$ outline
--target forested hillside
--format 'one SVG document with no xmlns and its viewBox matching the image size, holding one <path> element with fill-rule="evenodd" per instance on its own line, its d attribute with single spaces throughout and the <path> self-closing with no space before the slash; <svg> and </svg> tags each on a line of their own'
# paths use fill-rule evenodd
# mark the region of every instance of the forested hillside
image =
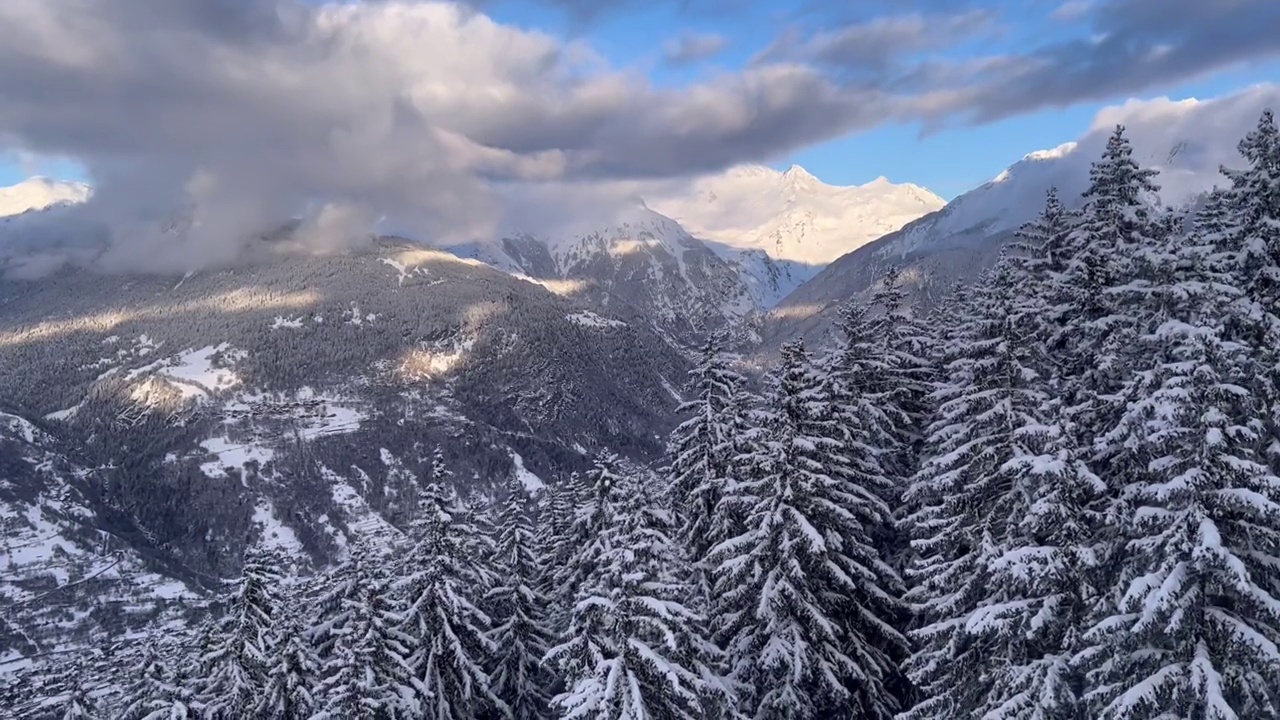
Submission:
<svg viewBox="0 0 1280 720">
<path fill-rule="evenodd" d="M 1280 216 L 1280 133 L 1270 112 L 1239 145 L 1242 158 L 1203 207 L 1191 214 L 1152 203 L 1159 178 L 1135 163 L 1121 127 L 1093 167 L 1081 209 L 1067 212 L 1054 193 L 993 270 L 920 320 L 906 312 L 899 280 L 890 272 L 870 307 L 847 305 L 832 343 L 815 350 L 790 342 L 759 388 L 742 377 L 711 340 L 691 378 L 662 469 L 642 468 L 601 450 L 588 473 L 563 478 L 532 498 L 515 482 L 496 505 L 468 494 L 438 454 L 429 471 L 412 478 L 413 508 L 394 529 L 351 546 L 337 571 L 294 578 L 269 549 L 250 547 L 242 574 L 191 627 L 137 633 L 109 647 L 71 651 L 12 680 L 0 705 L 22 718 L 641 718 L 1057 719 L 1280 718 Z"/>
</svg>

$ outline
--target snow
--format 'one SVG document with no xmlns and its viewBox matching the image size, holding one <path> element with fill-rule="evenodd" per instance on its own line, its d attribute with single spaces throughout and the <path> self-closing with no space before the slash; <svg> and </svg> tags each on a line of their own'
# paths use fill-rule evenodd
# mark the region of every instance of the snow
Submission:
<svg viewBox="0 0 1280 720">
<path fill-rule="evenodd" d="M 241 384 L 241 380 L 235 372 L 226 368 L 215 367 L 212 362 L 215 355 L 222 354 L 224 362 L 229 361 L 233 362 L 243 357 L 243 352 L 234 350 L 226 342 L 218 345 L 186 350 L 173 357 L 165 358 L 128 372 L 125 378 L 133 380 L 145 375 L 153 376 L 134 388 L 131 395 L 135 401 L 150 403 L 153 392 L 158 389 L 157 383 L 163 382 L 177 389 L 185 400 L 204 397 L 212 393 L 233 389 Z"/>
<path fill-rule="evenodd" d="M 290 328 L 295 329 L 303 327 L 303 322 L 302 318 L 287 318 L 280 316 L 276 316 L 273 321 L 271 328 L 272 329 Z"/>
<path fill-rule="evenodd" d="M 659 378 L 663 387 L 673 399 L 679 402 L 683 402 L 684 398 L 681 394 L 665 376 Z"/>
<path fill-rule="evenodd" d="M 33 443 L 44 434 L 31 423 L 23 418 L 6 413 L 0 412 L 0 426 L 12 433 L 16 433 L 29 443 Z"/>
<path fill-rule="evenodd" d="M 628 323 L 612 319 L 603 317 L 591 311 L 581 311 L 565 316 L 565 319 L 569 321 L 584 327 L 597 328 L 613 328 L 626 327 Z"/>
<path fill-rule="evenodd" d="M 1163 98 L 1146 101 L 1134 101 L 1100 110 L 1090 128 L 1077 140 L 1028 154 L 987 183 L 952 200 L 941 212 L 909 228 L 898 241 L 882 249 L 886 256 L 902 256 L 949 237 L 990 236 L 1016 229 L 1043 208 L 1045 194 L 1050 187 L 1058 187 L 1060 197 L 1070 206 L 1079 206 L 1079 196 L 1087 186 L 1089 166 L 1098 157 L 1117 123 L 1124 124 L 1137 161 L 1159 171 L 1160 198 L 1166 206 L 1183 205 L 1214 186 L 1226 183 L 1218 170 L 1219 166 L 1236 167 L 1241 163 L 1235 144 L 1254 126 L 1263 107 L 1280 105 L 1280 84 L 1265 84 L 1209 101 L 1178 102 Z"/>
<path fill-rule="evenodd" d="M 545 484 L 542 479 L 525 467 L 522 456 L 514 451 L 509 451 L 513 464 L 513 473 L 515 478 L 522 484 L 526 491 L 532 494 L 537 492 L 545 488 Z"/>
<path fill-rule="evenodd" d="M 45 415 L 45 419 L 57 421 L 65 421 L 70 419 L 76 415 L 82 407 L 83 403 L 79 403 L 71 407 L 49 413 Z"/>
<path fill-rule="evenodd" d="M 281 550 L 290 555 L 300 555 L 303 551 L 303 547 L 293 530 L 279 521 L 274 512 L 274 508 L 269 500 L 263 499 L 255 508 L 252 519 L 256 523 L 262 527 L 262 542 L 265 547 Z"/>
<path fill-rule="evenodd" d="M 236 443 L 225 437 L 213 437 L 199 443 L 207 452 L 218 456 L 218 460 L 201 463 L 201 469 L 208 477 L 226 477 L 225 467 L 242 468 L 251 461 L 256 461 L 261 465 L 273 460 L 275 452 L 270 448 L 257 446 L 251 443 Z"/>
<path fill-rule="evenodd" d="M 91 188 L 84 183 L 58 181 L 38 176 L 34 176 L 9 187 L 0 187 L 0 217 L 7 217 L 35 210 L 43 210 L 52 206 L 63 204 L 78 204 L 87 200 L 92 194 Z"/>
<path fill-rule="evenodd" d="M 676 194 L 650 199 L 651 206 L 682 224 L 693 236 L 707 240 L 726 257 L 735 258 L 744 250 L 762 250 L 773 260 L 794 262 L 795 269 L 808 268 L 810 274 L 831 261 L 918 218 L 943 207 L 945 200 L 913 184 L 895 184 L 882 177 L 860 186 L 834 186 L 825 184 L 797 165 L 784 172 L 758 166 L 744 166 L 695 181 L 691 192 L 683 188 Z"/>
</svg>

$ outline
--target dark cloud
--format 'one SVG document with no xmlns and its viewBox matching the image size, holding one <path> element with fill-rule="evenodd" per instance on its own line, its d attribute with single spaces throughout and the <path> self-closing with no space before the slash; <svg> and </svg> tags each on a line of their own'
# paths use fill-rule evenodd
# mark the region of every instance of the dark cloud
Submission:
<svg viewBox="0 0 1280 720">
<path fill-rule="evenodd" d="M 663 51 L 664 60 L 668 65 L 677 66 L 692 64 L 706 60 L 722 52 L 729 44 L 728 39 L 722 35 L 714 33 L 707 34 L 685 33 L 677 38 L 664 44 Z"/>
<path fill-rule="evenodd" d="M 1114 0 L 1079 9 L 1088 23 L 1086 37 L 1044 46 L 1028 53 L 1010 56 L 964 80 L 965 91 L 938 109 L 943 113 L 960 115 L 975 123 L 985 123 L 1046 108 L 1069 106 L 1081 102 L 1107 100 L 1186 81 L 1241 64 L 1280 57 L 1280 3 L 1275 0 Z"/>
</svg>

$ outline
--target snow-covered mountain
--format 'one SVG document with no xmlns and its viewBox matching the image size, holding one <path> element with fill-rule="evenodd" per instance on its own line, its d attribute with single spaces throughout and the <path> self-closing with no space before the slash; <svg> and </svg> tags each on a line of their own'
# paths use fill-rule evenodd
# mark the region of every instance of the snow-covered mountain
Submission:
<svg viewBox="0 0 1280 720">
<path fill-rule="evenodd" d="M 559 287 L 594 308 L 634 322 L 646 323 L 677 339 L 693 342 L 710 330 L 726 326 L 746 327 L 761 308 L 759 298 L 753 295 L 738 263 L 720 256 L 672 219 L 650 209 L 637 198 L 604 225 L 545 234 L 515 234 L 496 241 L 452 246 L 445 249 L 457 255 L 477 260 L 520 277 Z"/>
<path fill-rule="evenodd" d="M 894 184 L 883 176 L 860 186 L 833 186 L 824 183 L 797 164 L 782 172 L 758 165 L 747 165 L 695 180 L 690 191 L 664 195 L 650 199 L 651 206 L 671 217 L 727 259 L 739 264 L 762 304 L 768 308 L 835 259 L 944 206 L 945 200 L 914 184 Z"/>
<path fill-rule="evenodd" d="M 1100 155 L 1116 125 L 1123 124 L 1134 148 L 1134 156 L 1141 164 L 1159 171 L 1160 199 L 1166 206 L 1182 206 L 1224 181 L 1218 167 L 1239 165 L 1236 143 L 1254 126 L 1265 107 L 1280 107 L 1280 85 L 1260 85 L 1237 94 L 1212 100 L 1170 100 L 1134 101 L 1101 111 L 1081 138 L 1048 150 L 1030 153 L 988 182 L 960 196 L 941 209 L 836 260 L 777 305 L 765 325 L 764 333 L 773 343 L 798 335 L 815 338 L 825 330 L 836 305 L 869 289 L 888 265 L 902 266 L 906 279 L 926 292 L 945 292 L 955 280 L 972 279 L 995 261 L 1002 246 L 1022 224 L 1034 217 L 1043 207 L 1046 190 L 1056 186 L 1065 205 L 1078 206 L 1088 182 L 1089 167 Z"/>
<path fill-rule="evenodd" d="M 52 180 L 44 177 L 35 176 L 8 187 L 0 187 L 0 217 L 6 217 L 34 210 L 42 210 L 56 205 L 80 203 L 88 199 L 92 192 L 90 187 L 83 183 Z"/>
<path fill-rule="evenodd" d="M 596 310 L 555 283 L 535 283 L 413 243 L 386 237 L 364 251 L 320 257 L 294 257 L 183 276 L 101 274 L 69 269 L 34 280 L 0 279 L 0 555 L 0 665 L 93 634 L 95 645 L 152 617 L 175 599 L 234 575 L 244 543 L 262 540 L 278 548 L 300 567 L 324 568 L 350 540 L 369 533 L 397 532 L 406 500 L 436 444 L 442 446 L 460 482 L 484 491 L 513 477 L 532 487 L 583 467 L 589 452 L 604 446 L 646 462 L 655 459 L 673 419 L 687 365 L 682 353 L 645 323 Z M 87 612 L 86 596 L 108 600 L 110 613 Z"/>
</svg>

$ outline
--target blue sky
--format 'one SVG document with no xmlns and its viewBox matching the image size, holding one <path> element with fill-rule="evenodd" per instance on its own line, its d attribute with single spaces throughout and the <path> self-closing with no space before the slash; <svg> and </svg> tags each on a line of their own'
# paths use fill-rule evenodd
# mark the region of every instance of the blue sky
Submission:
<svg viewBox="0 0 1280 720">
<path fill-rule="evenodd" d="M 958 45 L 944 53 L 947 58 L 960 60 L 990 54 L 1029 52 L 1045 45 L 1090 35 L 1087 13 L 1105 2 L 1026 0 L 935 1 L 920 0 L 895 3 L 788 0 L 736 2 L 730 11 L 698 9 L 696 0 L 673 4 L 659 2 L 632 4 L 583 21 L 553 5 L 513 0 L 486 8 L 495 18 L 585 42 L 615 65 L 643 67 L 655 84 L 677 86 L 743 67 L 788 28 L 818 32 L 829 27 L 918 14 L 925 18 L 946 16 L 947 12 L 989 12 L 999 27 L 977 41 Z M 1280 61 L 1269 61 L 1212 70 L 1184 81 L 1155 82 L 1135 93 L 1105 94 L 1099 99 L 1029 113 L 986 124 L 925 131 L 921 122 L 890 123 L 822 142 L 765 163 L 782 170 L 796 162 L 831 184 L 862 184 L 884 174 L 893 181 L 918 183 L 949 199 L 988 180 L 1029 152 L 1051 148 L 1081 136 L 1099 110 L 1132 97 L 1209 98 L 1280 78 Z M 672 64 L 663 62 L 664 46 L 683 35 L 721 38 L 723 49 L 699 62 Z M 831 12 L 822 6 L 859 5 L 856 9 Z"/>
<path fill-rule="evenodd" d="M 427 0 L 334 3 L 306 0 L 99 0 L 88 10 L 73 0 L 4 0 L 0 10 L 0 185 L 34 173 L 101 184 L 107 177 L 133 195 L 217 188 L 241 207 L 265 196 L 284 205 L 326 196 L 417 209 L 423 198 L 439 198 L 433 217 L 460 209 L 489 214 L 482 195 L 458 196 L 473 181 L 634 181 L 690 177 L 740 162 L 799 163 L 829 183 L 858 184 L 880 177 L 924 185 L 948 199 L 995 176 L 1022 155 L 1078 138 L 1100 108 L 1133 97 L 1215 97 L 1280 76 L 1280 3 L 1275 0 L 680 0 L 472 0 L 474 8 Z"/>
</svg>

